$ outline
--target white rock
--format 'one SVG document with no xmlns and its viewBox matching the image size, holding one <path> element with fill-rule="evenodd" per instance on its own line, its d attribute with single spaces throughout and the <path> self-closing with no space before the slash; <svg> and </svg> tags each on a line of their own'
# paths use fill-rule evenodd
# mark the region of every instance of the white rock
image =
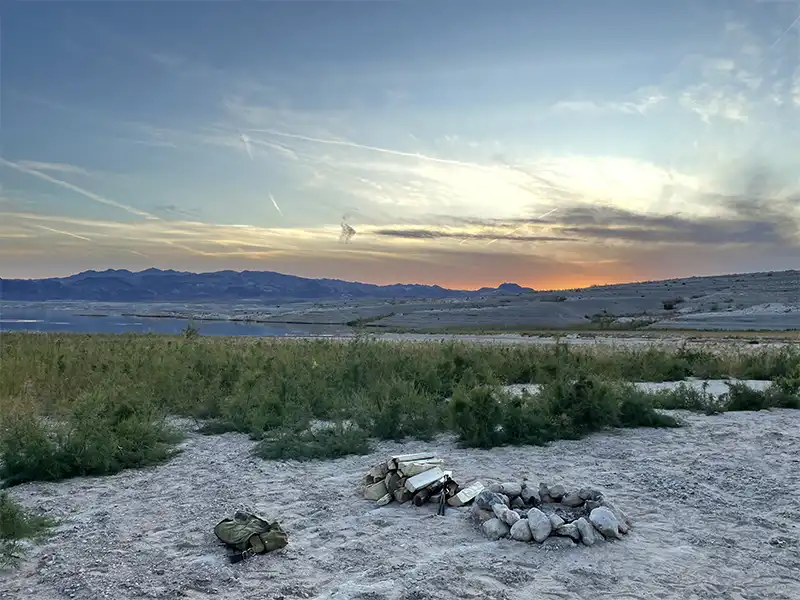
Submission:
<svg viewBox="0 0 800 600">
<path fill-rule="evenodd" d="M 509 508 L 503 504 L 499 503 L 492 505 L 492 510 L 497 518 L 502 519 L 505 513 Z"/>
<path fill-rule="evenodd" d="M 568 537 L 550 537 L 543 542 L 542 547 L 548 550 L 559 550 L 573 548 L 577 545 L 573 540 Z"/>
<path fill-rule="evenodd" d="M 619 523 L 613 512 L 607 507 L 602 506 L 592 510 L 589 516 L 589 520 L 594 527 L 606 538 L 619 539 L 621 536 L 619 530 Z"/>
<path fill-rule="evenodd" d="M 510 528 L 510 535 L 512 539 L 523 542 L 530 542 L 532 539 L 532 534 L 527 519 L 520 519 Z"/>
<path fill-rule="evenodd" d="M 570 492 L 561 499 L 561 503 L 566 506 L 571 507 L 578 507 L 583 505 L 584 501 L 580 496 L 578 492 Z"/>
<path fill-rule="evenodd" d="M 514 525 L 521 520 L 521 516 L 515 511 L 510 509 L 506 509 L 508 510 L 504 514 L 503 520 L 510 526 Z"/>
<path fill-rule="evenodd" d="M 470 510 L 470 514 L 473 519 L 478 522 L 481 523 L 495 518 L 493 511 L 488 510 L 481 508 L 478 504 L 473 504 Z"/>
<path fill-rule="evenodd" d="M 602 506 L 608 508 L 613 513 L 616 518 L 618 522 L 619 528 L 619 532 L 624 535 L 628 533 L 631 526 L 630 520 L 625 513 L 614 505 L 604 500 Z"/>
<path fill-rule="evenodd" d="M 520 518 L 518 514 L 506 506 L 502 504 L 495 504 L 492 508 L 495 516 L 510 526 L 516 523 Z"/>
<path fill-rule="evenodd" d="M 482 525 L 483 532 L 490 540 L 497 540 L 506 537 L 510 531 L 510 527 L 500 519 L 495 518 L 485 521 Z"/>
<path fill-rule="evenodd" d="M 551 522 L 552 528 L 554 530 L 558 529 L 558 528 L 566 523 L 561 517 L 554 513 L 549 514 L 549 518 Z"/>
<path fill-rule="evenodd" d="M 550 520 L 547 515 L 537 508 L 533 508 L 528 511 L 528 520 L 533 539 L 537 542 L 541 543 L 549 536 L 552 530 L 552 526 Z"/>
<path fill-rule="evenodd" d="M 526 505 L 538 506 L 540 503 L 540 499 L 538 493 L 532 487 L 527 487 L 522 490 L 521 494 L 521 498 Z"/>
<path fill-rule="evenodd" d="M 590 522 L 583 517 L 582 517 L 575 522 L 577 528 L 580 533 L 582 543 L 587 546 L 592 546 L 598 539 L 598 534 Z"/>
<path fill-rule="evenodd" d="M 565 488 L 561 485 L 557 485 L 550 487 L 548 492 L 551 497 L 555 502 L 559 502 L 563 497 L 566 493 Z"/>
<path fill-rule="evenodd" d="M 581 540 L 581 536 L 579 531 L 575 523 L 568 523 L 558 527 L 555 531 L 555 535 L 563 537 L 568 537 L 577 542 Z"/>
<path fill-rule="evenodd" d="M 520 483 L 512 482 L 505 482 L 501 484 L 502 488 L 500 492 L 512 498 L 520 495 L 522 491 L 522 487 Z"/>
</svg>

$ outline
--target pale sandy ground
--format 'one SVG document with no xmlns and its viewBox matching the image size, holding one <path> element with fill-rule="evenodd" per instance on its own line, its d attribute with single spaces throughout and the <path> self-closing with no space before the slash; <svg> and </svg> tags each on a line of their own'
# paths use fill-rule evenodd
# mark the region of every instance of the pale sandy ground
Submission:
<svg viewBox="0 0 800 600">
<path fill-rule="evenodd" d="M 190 432 L 182 453 L 163 466 L 105 477 L 23 485 L 9 490 L 14 499 L 61 520 L 59 526 L 45 543 L 32 547 L 20 570 L 0 575 L 0 598 L 75 599 L 116 598 L 231 598 L 372 600 L 495 599 L 786 600 L 800 598 L 800 411 L 777 410 L 705 416 L 682 414 L 688 426 L 680 429 L 615 431 L 542 447 L 497 448 L 489 451 L 458 449 L 448 437 L 428 443 L 380 443 L 372 455 L 324 462 L 267 462 L 249 456 L 253 443 L 238 433 L 205 437 Z M 596 487 L 632 517 L 635 528 L 624 540 L 559 550 L 505 540 L 489 542 L 458 509 L 438 518 L 433 507 L 389 506 L 381 509 L 359 497 L 357 484 L 365 469 L 389 454 L 431 449 L 444 458 L 457 480 L 520 479 Z M 251 507 L 269 518 L 279 518 L 290 535 L 290 545 L 282 551 L 230 566 L 211 532 L 216 522 L 241 507 Z"/>
</svg>

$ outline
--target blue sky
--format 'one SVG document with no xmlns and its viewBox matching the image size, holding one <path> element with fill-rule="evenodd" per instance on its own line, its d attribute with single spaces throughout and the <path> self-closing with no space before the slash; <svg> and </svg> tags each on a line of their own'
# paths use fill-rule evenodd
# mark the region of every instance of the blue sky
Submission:
<svg viewBox="0 0 800 600">
<path fill-rule="evenodd" d="M 800 3 L 779 1 L 635 2 L 411 1 L 297 2 L 9 2 L 2 15 L 2 189 L 0 193 L 0 277 L 58 276 L 89 268 L 259 269 L 385 283 L 411 281 L 469 288 L 512 281 L 543 287 L 798 267 L 800 254 Z M 343 222 L 356 233 L 342 238 Z"/>
</svg>

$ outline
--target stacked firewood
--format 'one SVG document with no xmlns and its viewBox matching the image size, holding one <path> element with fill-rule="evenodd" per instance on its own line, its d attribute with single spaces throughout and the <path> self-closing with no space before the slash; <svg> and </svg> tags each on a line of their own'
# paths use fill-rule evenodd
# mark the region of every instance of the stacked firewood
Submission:
<svg viewBox="0 0 800 600">
<path fill-rule="evenodd" d="M 427 502 L 440 503 L 445 502 L 450 506 L 463 506 L 472 501 L 485 487 L 478 482 L 462 488 L 452 477 L 452 472 L 443 469 L 443 460 L 430 453 L 418 453 L 392 456 L 372 467 L 363 480 L 365 499 L 376 501 L 379 506 L 384 506 L 394 501 L 400 503 L 410 502 L 419 507 Z"/>
</svg>

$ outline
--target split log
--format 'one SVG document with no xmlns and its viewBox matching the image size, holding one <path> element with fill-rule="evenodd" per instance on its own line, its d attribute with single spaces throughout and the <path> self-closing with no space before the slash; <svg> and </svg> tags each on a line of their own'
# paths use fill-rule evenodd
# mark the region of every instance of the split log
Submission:
<svg viewBox="0 0 800 600">
<path fill-rule="evenodd" d="M 435 467 L 408 479 L 405 483 L 406 489 L 413 493 L 438 481 L 445 476 L 445 472 L 439 467 Z"/>
<path fill-rule="evenodd" d="M 396 469 L 398 468 L 399 462 L 411 462 L 432 459 L 436 458 L 434 454 L 430 453 L 417 453 L 415 454 L 409 454 L 392 456 L 386 463 L 389 470 Z"/>
<path fill-rule="evenodd" d="M 480 482 L 475 482 L 454 494 L 448 501 L 448 505 L 455 507 L 463 506 L 472 501 L 479 493 L 485 489 L 484 485 Z"/>
<path fill-rule="evenodd" d="M 429 488 L 425 488 L 415 493 L 413 497 L 413 504 L 416 506 L 421 506 L 430 500 L 431 493 Z"/>
</svg>

